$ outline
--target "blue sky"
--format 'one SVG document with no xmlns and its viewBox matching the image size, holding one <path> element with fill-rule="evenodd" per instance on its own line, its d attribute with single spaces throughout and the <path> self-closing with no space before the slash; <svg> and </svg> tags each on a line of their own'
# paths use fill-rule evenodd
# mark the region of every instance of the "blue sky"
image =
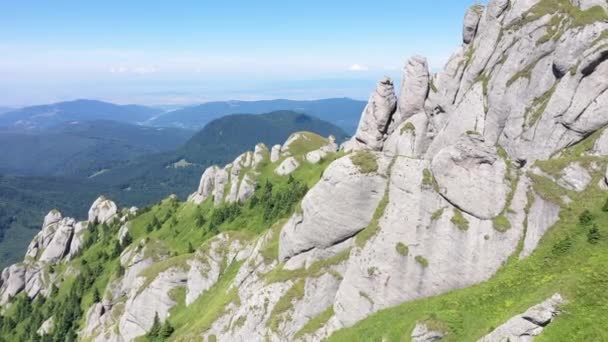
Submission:
<svg viewBox="0 0 608 342">
<path fill-rule="evenodd" d="M 421 54 L 427 57 L 433 69 L 438 70 L 460 42 L 463 13 L 474 1 L 467 0 L 406 1 L 402 0 L 367 1 L 319 0 L 297 1 L 97 1 L 12 1 L 4 0 L 0 13 L 0 105 L 23 105 L 81 98 L 95 98 L 124 103 L 162 104 L 167 103 L 185 104 L 212 100 L 241 99 L 296 98 L 300 99 L 339 96 L 365 98 L 371 91 L 375 80 L 385 74 L 398 77 L 404 61 L 413 54 Z"/>
</svg>

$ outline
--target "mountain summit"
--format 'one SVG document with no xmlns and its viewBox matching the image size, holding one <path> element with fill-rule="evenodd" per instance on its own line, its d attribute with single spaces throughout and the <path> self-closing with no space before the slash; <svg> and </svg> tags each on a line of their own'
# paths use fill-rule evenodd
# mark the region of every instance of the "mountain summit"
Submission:
<svg viewBox="0 0 608 342">
<path fill-rule="evenodd" d="M 141 337 L 149 340 L 258 341 L 380 340 L 447 341 L 600 341 L 608 339 L 605 288 L 608 239 L 607 189 L 608 139 L 608 2 L 596 0 L 490 0 L 487 6 L 475 5 L 466 11 L 461 44 L 440 74 L 430 74 L 425 58 L 417 55 L 406 62 L 398 95 L 393 80 L 381 78 L 364 109 L 355 136 L 338 149 L 333 138 L 299 131 L 282 144 L 270 147 L 259 144 L 226 165 L 208 167 L 186 204 L 172 196 L 149 208 L 121 210 L 104 197 L 93 203 L 87 222 L 79 223 L 51 211 L 23 261 L 3 270 L 0 300 L 5 309 L 2 331 L 7 338 L 26 339 L 40 335 L 59 340 L 131 341 Z"/>
</svg>

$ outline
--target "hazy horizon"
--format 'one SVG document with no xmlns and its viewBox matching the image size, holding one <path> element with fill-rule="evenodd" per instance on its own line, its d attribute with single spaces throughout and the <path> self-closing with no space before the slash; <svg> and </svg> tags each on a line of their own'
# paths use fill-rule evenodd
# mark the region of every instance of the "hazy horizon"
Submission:
<svg viewBox="0 0 608 342">
<path fill-rule="evenodd" d="M 112 1 L 96 4 L 68 0 L 29 6 L 23 3 L 8 3 L 0 16 L 0 106 L 18 107 L 87 98 L 119 103 L 133 103 L 147 105 L 186 105 L 212 101 L 235 100 L 262 100 L 284 98 L 300 100 L 339 97 L 366 100 L 378 78 L 387 75 L 399 80 L 404 61 L 415 53 L 427 57 L 432 71 L 440 70 L 460 41 L 464 9 L 476 1 L 471 0 L 420 2 L 390 0 L 382 6 L 365 6 L 347 1 L 294 3 L 267 1 L 251 3 L 241 1 L 225 4 L 185 1 L 156 5 L 138 1 L 126 3 Z"/>
</svg>

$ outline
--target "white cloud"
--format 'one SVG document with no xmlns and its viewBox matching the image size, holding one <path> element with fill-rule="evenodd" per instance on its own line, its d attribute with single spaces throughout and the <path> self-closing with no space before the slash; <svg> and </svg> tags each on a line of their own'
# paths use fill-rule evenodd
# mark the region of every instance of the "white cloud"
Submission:
<svg viewBox="0 0 608 342">
<path fill-rule="evenodd" d="M 110 67 L 109 71 L 110 73 L 121 74 L 127 74 L 125 73 L 141 75 L 156 73 L 158 70 L 158 68 L 154 66 L 142 66 L 132 67 L 118 66 L 116 67 Z"/>
<path fill-rule="evenodd" d="M 350 72 L 351 71 L 366 71 L 370 69 L 367 66 L 359 64 L 354 64 L 349 67 Z"/>
</svg>

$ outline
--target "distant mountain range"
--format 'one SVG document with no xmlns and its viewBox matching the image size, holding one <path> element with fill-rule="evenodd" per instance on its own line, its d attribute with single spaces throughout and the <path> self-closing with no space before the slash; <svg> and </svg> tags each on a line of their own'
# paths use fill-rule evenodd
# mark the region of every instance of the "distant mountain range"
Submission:
<svg viewBox="0 0 608 342">
<path fill-rule="evenodd" d="M 119 105 L 93 100 L 74 100 L 76 101 L 63 102 L 47 105 L 43 105 L 28 107 L 4 113 L 0 117 L 0 126 L 9 126 L 30 129 L 47 129 L 62 123 L 76 121 L 108 120 L 135 124 L 149 119 L 156 115 L 163 113 L 161 109 L 135 105 Z"/>
<path fill-rule="evenodd" d="M 351 134 L 356 130 L 360 115 L 367 103 L 347 98 L 336 98 L 310 101 L 279 100 L 257 101 L 241 101 L 211 102 L 162 114 L 149 121 L 148 124 L 158 126 L 201 128 L 214 119 L 230 114 L 238 114 L 242 113 L 257 114 L 266 113 L 279 110 L 289 110 L 308 114 L 320 118 L 340 127 L 346 132 Z"/>
<path fill-rule="evenodd" d="M 1 107 L 0 105 L 0 115 L 7 112 L 15 110 L 15 108 L 7 107 Z"/>
<path fill-rule="evenodd" d="M 312 131 L 324 136 L 333 135 L 341 142 L 347 135 L 340 127 L 314 117 L 289 111 L 281 111 L 267 114 L 229 115 L 213 121 L 198 133 L 182 129 L 146 127 L 112 121 L 96 121 L 59 124 L 45 130 L 32 130 L 5 127 L 0 129 L 0 147 L 4 148 L 0 156 L 0 179 L 0 265 L 15 261 L 21 256 L 28 242 L 39 228 L 43 214 L 56 207 L 71 216 L 86 212 L 84 205 L 90 204 L 96 196 L 103 193 L 123 205 L 146 206 L 174 193 L 184 198 L 196 187 L 203 169 L 213 164 L 226 164 L 243 151 L 254 147 L 257 142 L 264 142 L 269 146 L 284 142 L 291 133 L 299 131 Z"/>
<path fill-rule="evenodd" d="M 244 150 L 251 149 L 260 141 L 270 147 L 275 144 L 282 143 L 293 133 L 299 131 L 309 131 L 324 136 L 334 135 L 339 143 L 348 136 L 340 127 L 311 116 L 290 111 L 279 111 L 265 114 L 239 114 L 226 116 L 211 122 L 181 147 L 173 151 L 145 156 L 110 166 L 106 172 L 95 177 L 97 181 L 124 190 L 118 198 L 137 205 L 148 203 L 151 197 L 159 199 L 173 193 L 184 198 L 198 182 L 198 177 L 206 167 L 215 164 L 223 165 L 231 161 Z"/>
<path fill-rule="evenodd" d="M 146 127 L 113 121 L 95 120 L 97 121 L 63 123 L 46 130 L 29 130 L 18 128 L 0 128 L 0 146 L 12 146 L 0 153 L 0 173 L 39 176 L 66 176 L 82 178 L 91 177 L 98 172 L 103 172 L 104 166 L 110 162 L 129 160 L 140 156 L 172 150 L 180 146 L 190 138 L 194 132 L 187 130 L 175 128 L 164 128 Z"/>
<path fill-rule="evenodd" d="M 34 106 L 18 109 L 0 108 L 0 126 L 16 127 L 26 129 L 48 129 L 65 122 L 79 121 L 108 120 L 157 127 L 171 127 L 194 130 L 202 129 L 205 125 L 215 119 L 232 114 L 259 114 L 282 110 L 288 110 L 311 115 L 332 123 L 351 135 L 356 129 L 360 115 L 366 103 L 362 101 L 344 98 L 305 101 L 283 100 L 211 102 L 169 111 L 166 106 L 152 107 L 133 105 L 119 105 L 93 100 L 79 100 L 46 105 Z"/>
</svg>

